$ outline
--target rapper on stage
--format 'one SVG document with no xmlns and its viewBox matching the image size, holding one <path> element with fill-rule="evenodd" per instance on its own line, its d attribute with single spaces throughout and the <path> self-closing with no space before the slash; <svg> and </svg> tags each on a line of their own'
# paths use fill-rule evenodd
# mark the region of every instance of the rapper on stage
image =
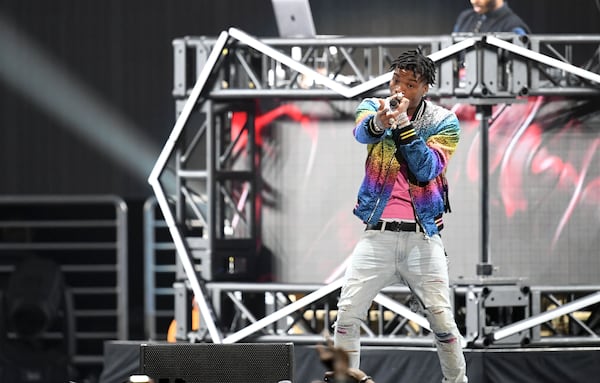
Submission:
<svg viewBox="0 0 600 383">
<path fill-rule="evenodd" d="M 459 123 L 455 114 L 426 100 L 428 89 L 435 81 L 435 64 L 418 50 L 408 50 L 392 62 L 393 76 L 389 84 L 390 95 L 387 99 L 366 98 L 357 106 L 354 135 L 358 143 L 366 145 L 365 175 L 359 190 L 354 213 L 366 226 L 353 252 L 338 305 L 338 314 L 334 336 L 335 345 L 349 352 L 351 367 L 358 368 L 360 357 L 360 321 L 365 318 L 373 299 L 384 287 L 401 282 L 408 286 L 422 307 L 433 331 L 444 382 L 467 382 L 465 361 L 462 350 L 462 338 L 457 328 L 451 306 L 447 259 L 440 233 L 443 227 L 443 214 L 449 212 L 448 187 L 445 174 L 449 161 L 459 142 Z"/>
</svg>

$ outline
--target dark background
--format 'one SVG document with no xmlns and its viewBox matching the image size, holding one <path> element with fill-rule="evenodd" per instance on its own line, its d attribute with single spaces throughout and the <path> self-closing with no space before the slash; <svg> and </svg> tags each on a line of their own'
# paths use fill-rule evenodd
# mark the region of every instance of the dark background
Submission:
<svg viewBox="0 0 600 383">
<path fill-rule="evenodd" d="M 69 72 L 133 125 L 137 131 L 155 145 L 152 149 L 157 154 L 174 124 L 174 107 L 172 97 L 172 39 L 186 35 L 215 35 L 232 25 L 256 36 L 275 36 L 277 31 L 270 0 L 233 1 L 183 0 L 1 0 L 0 12 Z M 0 194 L 113 193 L 128 199 L 143 199 L 152 193 L 145 181 L 146 174 L 135 174 L 96 148 L 83 141 L 16 91 L 0 80 Z M 448 34 L 458 13 L 471 5 L 465 0 L 377 1 L 368 2 L 353 0 L 339 1 L 311 1 L 317 32 L 323 34 L 361 35 L 366 36 L 391 35 Z M 543 1 L 514 1 L 509 4 L 538 34 L 600 33 L 600 14 L 594 1 L 567 2 L 558 0 Z"/>
<path fill-rule="evenodd" d="M 148 149 L 157 156 L 174 123 L 174 103 L 171 95 L 173 70 L 171 41 L 175 38 L 190 35 L 216 36 L 219 32 L 233 26 L 256 36 L 277 36 L 277 31 L 270 0 L 233 1 L 228 0 L 1 0 L 0 16 L 41 48 L 42 52 L 85 86 L 96 98 L 112 108 L 140 137 L 144 137 L 152 145 Z M 20 91 L 8 85 L 0 78 L 0 194 L 116 194 L 126 199 L 129 209 L 130 273 L 138 277 L 141 269 L 142 204 L 152 193 L 146 182 L 147 172 L 130 170 L 116 159 L 78 136 L 62 122 L 40 108 Z M 322 34 L 365 36 L 413 35 L 436 35 L 449 33 L 459 12 L 471 6 L 467 0 L 374 1 L 350 0 L 343 1 L 323 0 L 311 2 L 317 33 Z M 567 2 L 560 0 L 514 1 L 510 5 L 529 25 L 535 34 L 600 34 L 600 14 L 594 1 Z M 132 292 L 131 333 L 133 339 L 143 337 L 141 283 L 137 277 L 129 281 Z M 29 68 L 30 61 L 23 60 L 23 68 Z M 153 163 L 149 162 L 145 165 L 150 169 Z M 0 65 L 4 53 L 0 51 Z"/>
</svg>

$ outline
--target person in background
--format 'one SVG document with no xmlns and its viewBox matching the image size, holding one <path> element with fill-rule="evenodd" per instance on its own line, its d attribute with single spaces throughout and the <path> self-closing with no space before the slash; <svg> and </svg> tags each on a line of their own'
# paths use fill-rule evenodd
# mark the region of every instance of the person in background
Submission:
<svg viewBox="0 0 600 383">
<path fill-rule="evenodd" d="M 520 35 L 530 34 L 531 32 L 527 24 L 516 14 L 509 8 L 508 3 L 503 0 L 470 0 L 472 8 L 465 10 L 458 15 L 453 31 L 455 33 L 479 33 L 502 32 L 511 32 Z"/>
<path fill-rule="evenodd" d="M 497 32 L 513 33 L 522 36 L 532 33 L 527 24 L 509 7 L 508 3 L 503 0 L 470 0 L 472 8 L 465 10 L 459 14 L 453 29 L 453 33 L 493 33 Z M 461 86 L 464 85 L 465 76 L 466 76 L 464 57 L 461 53 L 459 63 L 458 72 L 458 76 Z M 459 116 L 461 115 L 456 111 Z"/>
</svg>

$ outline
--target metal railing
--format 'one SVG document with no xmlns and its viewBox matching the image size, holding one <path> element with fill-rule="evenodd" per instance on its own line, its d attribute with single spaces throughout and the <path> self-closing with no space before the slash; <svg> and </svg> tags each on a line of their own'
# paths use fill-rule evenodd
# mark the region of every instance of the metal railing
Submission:
<svg viewBox="0 0 600 383">
<path fill-rule="evenodd" d="M 175 247 L 170 237 L 167 226 L 158 209 L 155 198 L 149 198 L 144 205 L 144 278 L 145 282 L 144 291 L 144 312 L 145 334 L 148 339 L 161 340 L 167 339 L 167 330 L 175 314 L 174 300 L 175 292 L 173 285 L 177 278 L 177 271 Z"/>
<path fill-rule="evenodd" d="M 118 197 L 101 195 L 81 196 L 42 196 L 0 196 L 0 280 L 7 280 L 18 264 L 30 256 L 48 259 L 59 265 L 65 280 L 65 284 L 73 303 L 73 323 L 74 348 L 73 363 L 78 364 L 102 364 L 104 340 L 124 340 L 128 338 L 128 291 L 127 280 L 128 262 L 127 207 L 124 201 Z M 64 334 L 50 332 L 42 335 L 46 338 L 60 339 Z M 8 333 L 9 338 L 16 335 Z"/>
</svg>

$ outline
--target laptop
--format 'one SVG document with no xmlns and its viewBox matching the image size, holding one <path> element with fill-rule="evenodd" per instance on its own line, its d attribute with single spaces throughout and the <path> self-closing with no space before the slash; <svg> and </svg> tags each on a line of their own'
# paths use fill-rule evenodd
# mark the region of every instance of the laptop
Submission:
<svg viewBox="0 0 600 383">
<path fill-rule="evenodd" d="M 309 38 L 316 37 L 316 32 L 311 10 L 310 5 L 308 0 L 272 0 L 272 3 L 280 37 L 289 38 Z"/>
</svg>

